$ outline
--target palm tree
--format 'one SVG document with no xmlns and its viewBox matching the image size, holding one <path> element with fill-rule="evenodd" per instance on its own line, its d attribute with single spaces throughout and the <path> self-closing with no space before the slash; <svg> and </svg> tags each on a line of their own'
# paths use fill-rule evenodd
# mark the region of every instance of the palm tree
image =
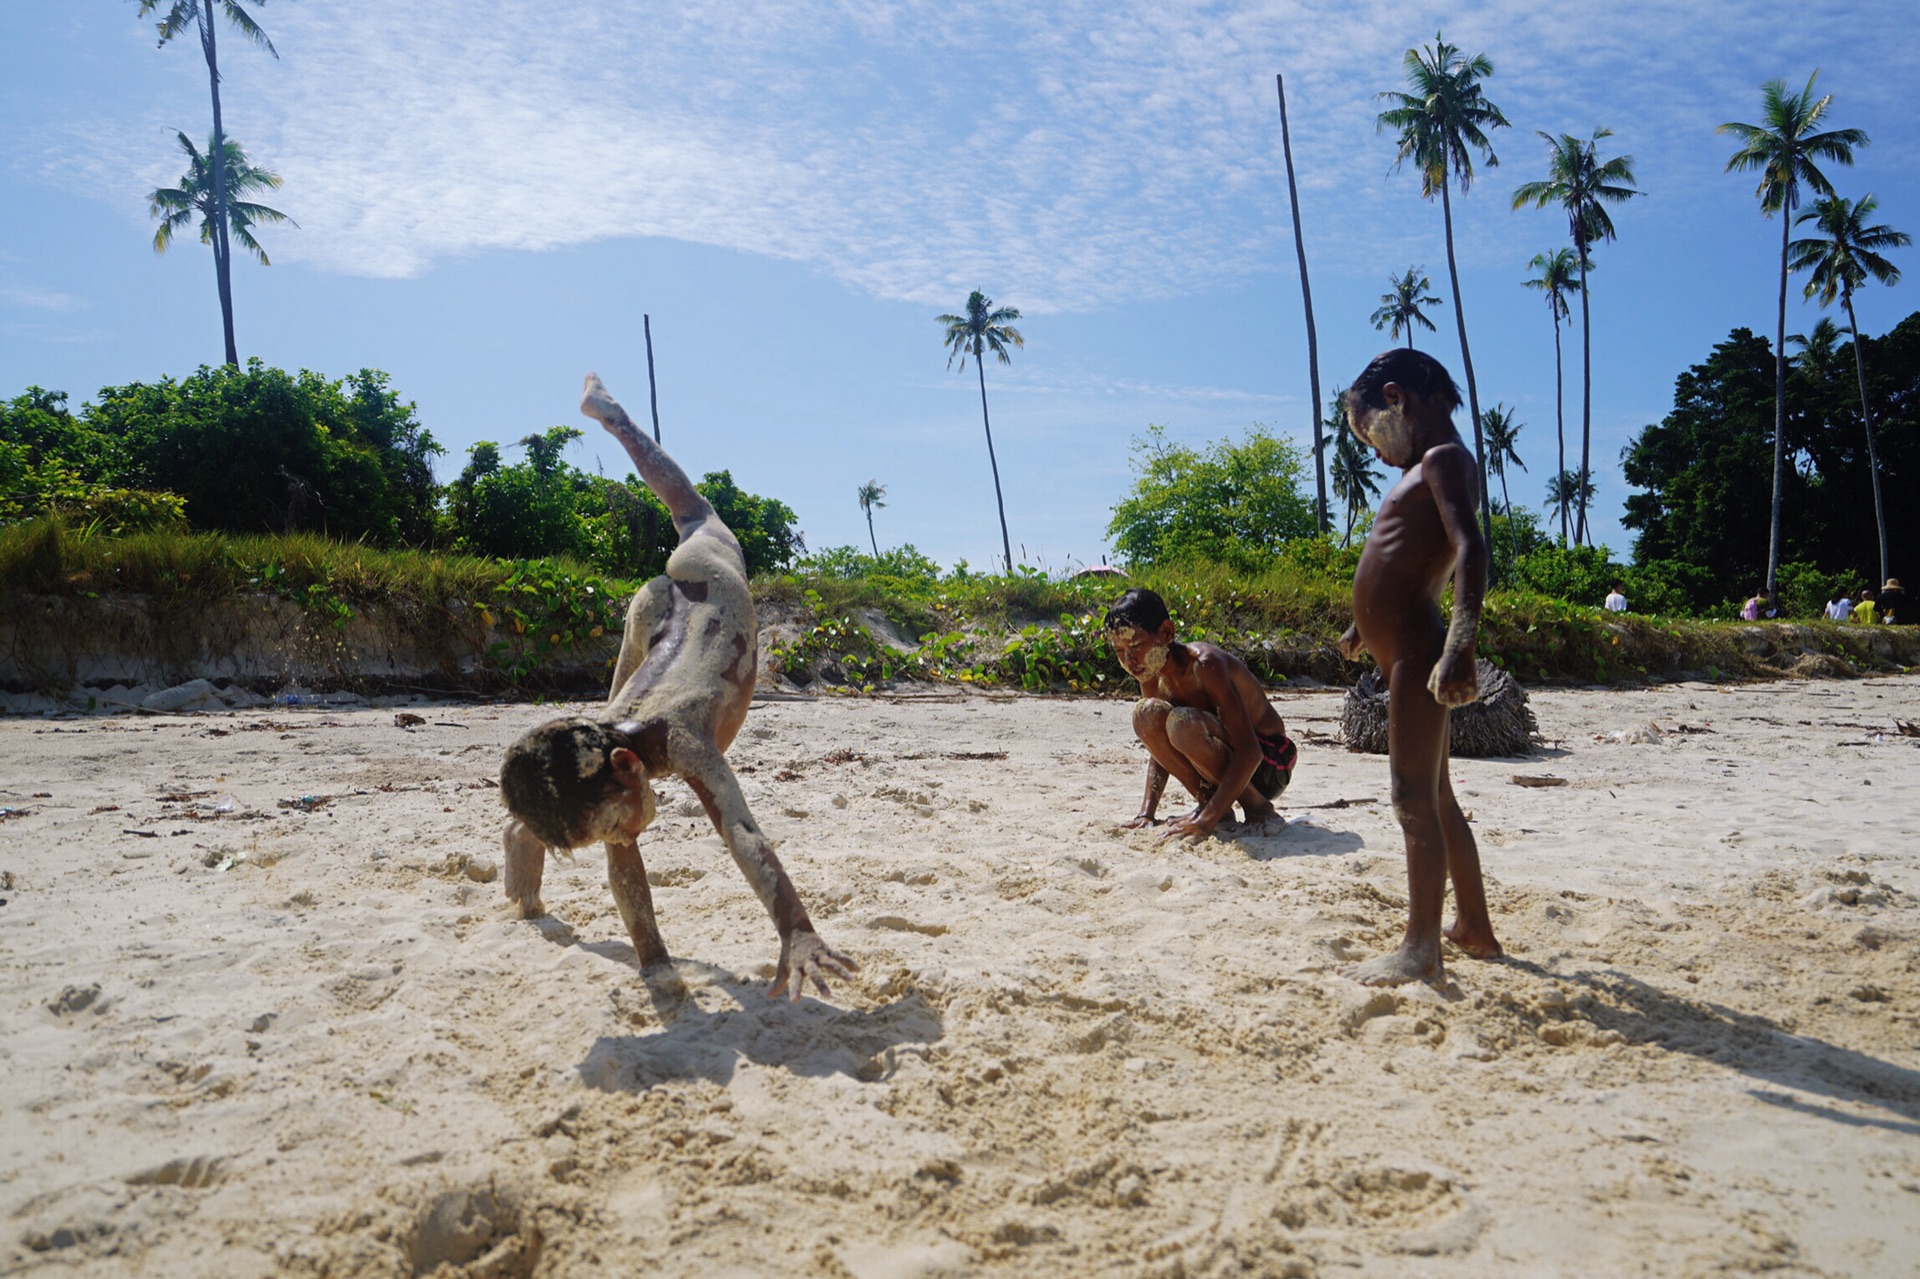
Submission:
<svg viewBox="0 0 1920 1279">
<path fill-rule="evenodd" d="M 1535 255 L 1528 265 L 1541 274 L 1524 282 L 1526 286 L 1542 291 L 1546 298 L 1554 326 L 1556 365 L 1556 420 L 1558 451 L 1558 472 L 1566 469 L 1563 402 L 1563 383 L 1560 332 L 1561 320 L 1571 318 L 1566 296 L 1574 288 L 1576 261 L 1573 249 L 1563 247 Z M 1561 516 L 1560 542 L 1563 547 L 1568 543 L 1568 524 L 1564 509 Z"/>
<path fill-rule="evenodd" d="M 256 223 L 297 225 L 290 217 L 270 207 L 238 198 L 257 191 L 277 189 L 283 184 L 279 175 L 253 165 L 238 140 L 226 138 L 218 148 L 227 182 L 226 220 L 221 228 L 209 154 L 204 156 L 184 133 L 177 133 L 179 145 L 188 158 L 188 168 L 176 187 L 157 189 L 149 194 L 150 215 L 161 221 L 152 241 L 156 253 L 165 253 L 178 231 L 199 217 L 201 243 L 210 244 L 219 255 L 223 229 L 228 241 L 235 241 L 262 265 L 271 265 L 267 254 L 251 233 Z"/>
<path fill-rule="evenodd" d="M 1792 334 L 1787 337 L 1788 345 L 1799 349 L 1799 355 L 1790 361 L 1798 370 L 1808 374 L 1819 382 L 1829 378 L 1837 361 L 1842 330 L 1828 317 L 1821 316 L 1809 334 Z"/>
<path fill-rule="evenodd" d="M 1485 130 L 1509 125 L 1501 111 L 1485 97 L 1479 82 L 1494 73 L 1492 63 L 1483 53 L 1469 60 L 1437 34 L 1433 45 L 1405 51 L 1403 63 L 1410 92 L 1384 92 L 1376 96 L 1393 104 L 1378 116 L 1378 126 L 1398 131 L 1395 169 L 1411 158 L 1420 172 L 1422 198 L 1432 199 L 1437 191 L 1442 203 L 1449 271 L 1480 472 L 1483 532 L 1491 542 L 1491 510 L 1477 391 L 1458 278 L 1450 204 L 1450 175 L 1465 194 L 1474 176 L 1472 151 L 1481 152 L 1489 168 L 1498 164 Z"/>
<path fill-rule="evenodd" d="M 1333 408 L 1326 420 L 1327 429 L 1335 441 L 1330 471 L 1334 495 L 1345 507 L 1345 527 L 1342 546 L 1349 546 L 1358 510 L 1370 505 L 1379 493 L 1380 472 L 1375 468 L 1369 451 L 1349 429 L 1344 389 L 1337 389 L 1332 400 Z"/>
<path fill-rule="evenodd" d="M 1411 266 L 1403 276 L 1390 276 L 1390 291 L 1380 297 L 1381 305 L 1370 317 L 1376 330 L 1389 330 L 1391 339 L 1398 341 L 1404 330 L 1408 349 L 1413 349 L 1415 326 L 1423 326 L 1433 332 L 1438 332 L 1435 325 L 1421 310 L 1439 306 L 1442 300 L 1431 293 L 1431 279 L 1421 274 L 1423 267 Z"/>
<path fill-rule="evenodd" d="M 1816 131 L 1831 102 L 1832 94 L 1813 98 L 1817 69 L 1799 93 L 1791 93 L 1783 80 L 1772 80 L 1763 85 L 1763 123 L 1758 125 L 1735 122 L 1721 124 L 1716 131 L 1734 136 L 1742 145 L 1727 162 L 1726 171 L 1758 171 L 1761 177 L 1755 192 L 1764 217 L 1783 213 L 1775 365 L 1775 421 L 1773 482 L 1766 587 L 1769 598 L 1773 597 L 1779 560 L 1785 459 L 1785 320 L 1791 228 L 1802 182 L 1819 195 L 1832 196 L 1835 190 L 1815 162 L 1823 160 L 1852 165 L 1854 147 L 1868 145 L 1867 133 L 1858 129 Z"/>
<path fill-rule="evenodd" d="M 959 371 L 963 372 L 969 355 L 973 358 L 979 377 L 983 419 L 1002 533 L 1005 571 L 1012 575 L 1011 551 L 997 466 L 992 443 L 984 377 L 984 352 L 991 349 L 1002 364 L 1011 364 L 1008 345 L 1024 347 L 1024 338 L 1010 323 L 1021 318 L 1020 310 L 1010 307 L 994 308 L 991 300 L 976 288 L 968 297 L 964 315 L 942 314 L 935 319 L 946 327 L 944 345 L 949 350 L 948 367 L 953 370 L 957 359 Z"/>
<path fill-rule="evenodd" d="M 1565 133 L 1556 137 L 1539 131 L 1550 152 L 1548 179 L 1523 184 L 1515 190 L 1512 207 L 1560 205 L 1566 212 L 1580 275 L 1580 295 L 1582 303 L 1583 381 L 1581 476 L 1590 479 L 1591 395 L 1592 385 L 1588 272 L 1591 267 L 1590 246 L 1596 241 L 1612 241 L 1617 234 L 1605 206 L 1623 203 L 1642 193 L 1634 188 L 1633 157 L 1618 156 L 1603 162 L 1598 157 L 1597 142 L 1613 135 L 1609 129 L 1599 128 L 1585 142 Z M 1591 542 L 1584 499 L 1576 523 L 1576 542 Z M 1583 482 L 1581 493 L 1591 487 Z"/>
<path fill-rule="evenodd" d="M 1911 244 L 1910 236 L 1889 227 L 1865 225 L 1878 204 L 1871 192 L 1854 205 L 1838 195 L 1818 198 L 1796 221 L 1814 223 L 1822 236 L 1790 242 L 1789 269 L 1811 271 L 1804 293 L 1808 298 L 1817 296 L 1821 307 L 1830 306 L 1838 295 L 1843 301 L 1853 339 L 1857 378 L 1867 439 L 1879 547 L 1881 580 L 1886 580 L 1889 572 L 1888 537 L 1882 497 L 1880 469 L 1872 417 L 1865 384 L 1862 345 L 1853 303 L 1853 289 L 1871 279 L 1889 286 L 1896 284 L 1901 274 L 1879 251 Z"/>
<path fill-rule="evenodd" d="M 1283 151 L 1288 179 L 1291 211 L 1302 289 L 1305 315 L 1311 400 L 1310 405 L 1314 428 L 1313 443 L 1316 484 L 1316 517 L 1318 530 L 1324 537 L 1329 531 L 1324 444 L 1318 410 L 1319 390 L 1317 339 L 1291 148 L 1283 77 L 1276 73 L 1276 85 L 1282 130 Z"/>
<path fill-rule="evenodd" d="M 1590 476 L 1583 478 L 1579 472 L 1562 469 L 1555 478 L 1549 481 L 1547 492 L 1548 509 L 1556 511 L 1563 520 L 1568 511 L 1591 501 L 1596 490 Z"/>
<path fill-rule="evenodd" d="M 879 558 L 876 539 L 873 532 L 872 512 L 875 507 L 883 508 L 887 505 L 883 498 L 887 489 L 874 478 L 858 487 L 857 498 L 868 524 L 870 537 L 875 560 Z"/>
<path fill-rule="evenodd" d="M 1511 558 L 1518 558 L 1517 530 L 1512 525 L 1512 509 L 1507 483 L 1506 468 L 1509 463 L 1527 469 L 1516 450 L 1517 437 L 1524 425 L 1514 420 L 1513 411 L 1498 403 L 1488 409 L 1483 419 L 1488 466 L 1501 482 L 1505 513 L 1509 521 Z"/>
<path fill-rule="evenodd" d="M 163 8 L 166 14 L 157 25 L 160 48 L 192 25 L 196 30 L 209 73 L 213 120 L 210 185 L 213 211 L 213 241 L 219 297 L 221 301 L 226 364 L 238 366 L 234 329 L 230 273 L 229 219 L 223 214 L 232 188 L 226 175 L 226 153 L 217 56 L 216 25 L 212 19 L 216 3 L 235 30 L 276 57 L 278 52 L 260 27 L 237 0 L 138 0 L 140 18 Z"/>
</svg>

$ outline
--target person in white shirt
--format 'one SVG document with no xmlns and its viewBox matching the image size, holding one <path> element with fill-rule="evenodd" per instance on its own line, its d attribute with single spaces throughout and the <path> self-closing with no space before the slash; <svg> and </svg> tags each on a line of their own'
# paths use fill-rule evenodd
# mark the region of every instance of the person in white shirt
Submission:
<svg viewBox="0 0 1920 1279">
<path fill-rule="evenodd" d="M 1611 584 L 1610 590 L 1604 601 L 1604 607 L 1607 611 L 1616 612 L 1625 612 L 1628 608 L 1628 604 L 1623 592 L 1623 584 L 1617 581 Z"/>
<path fill-rule="evenodd" d="M 1826 610 L 1826 615 L 1829 620 L 1840 621 L 1846 621 L 1850 618 L 1853 607 L 1853 601 L 1843 592 L 1831 600 Z"/>
</svg>

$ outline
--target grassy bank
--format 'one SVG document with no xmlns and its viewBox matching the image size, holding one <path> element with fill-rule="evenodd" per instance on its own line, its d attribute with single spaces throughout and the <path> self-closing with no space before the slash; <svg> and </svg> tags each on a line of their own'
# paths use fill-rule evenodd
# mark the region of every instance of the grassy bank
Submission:
<svg viewBox="0 0 1920 1279">
<path fill-rule="evenodd" d="M 548 668 L 617 628 L 633 583 L 598 577 L 583 566 L 563 561 L 507 561 L 409 551 L 387 552 L 308 536 L 260 537 L 155 532 L 117 538 L 41 519 L 0 529 L 0 602 L 31 597 L 137 597 L 160 619 L 264 594 L 294 602 L 318 624 L 344 626 L 369 608 L 399 619 L 425 642 L 479 619 L 489 636 L 483 663 L 489 687 L 551 692 Z M 1100 616 L 1125 584 L 1109 578 L 1062 580 L 1029 571 L 1012 576 L 788 574 L 758 579 L 755 593 L 781 621 L 770 659 L 781 673 L 801 686 L 868 688 L 903 681 L 939 681 L 1056 692 L 1099 692 L 1128 686 L 1100 635 Z M 1601 612 L 1538 594 L 1496 591 L 1488 600 L 1480 651 L 1531 684 L 1635 682 L 1686 675 L 1707 679 L 1826 675 L 1893 669 L 1920 661 L 1920 628 L 1866 628 L 1823 623 L 1758 625 Z M 1137 580 L 1166 597 L 1184 637 L 1218 642 L 1273 684 L 1303 677 L 1349 683 L 1366 667 L 1340 661 L 1333 645 L 1350 620 L 1350 563 L 1288 563 L 1254 576 L 1214 566 L 1146 572 Z"/>
</svg>

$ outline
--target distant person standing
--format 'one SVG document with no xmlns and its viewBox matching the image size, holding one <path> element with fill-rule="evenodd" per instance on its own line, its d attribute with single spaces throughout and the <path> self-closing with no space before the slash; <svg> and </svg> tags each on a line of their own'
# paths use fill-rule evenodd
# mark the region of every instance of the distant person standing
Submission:
<svg viewBox="0 0 1920 1279">
<path fill-rule="evenodd" d="M 1877 619 L 1876 592 L 1872 587 L 1862 589 L 1860 602 L 1853 608 L 1851 619 L 1854 623 L 1865 625 L 1873 625 Z"/>
<path fill-rule="evenodd" d="M 1628 603 L 1623 591 L 1623 584 L 1617 581 L 1611 584 L 1609 592 L 1604 601 L 1604 608 L 1611 612 L 1624 612 L 1628 610 Z"/>
<path fill-rule="evenodd" d="M 1877 609 L 1879 621 L 1885 624 L 1911 623 L 1915 619 L 1909 613 L 1904 590 L 1898 578 L 1889 577 L 1878 594 Z"/>
</svg>

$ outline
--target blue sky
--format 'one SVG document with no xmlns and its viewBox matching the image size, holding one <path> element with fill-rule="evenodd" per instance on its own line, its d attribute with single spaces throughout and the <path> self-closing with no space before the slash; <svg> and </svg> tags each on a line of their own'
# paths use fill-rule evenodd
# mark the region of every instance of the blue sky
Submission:
<svg viewBox="0 0 1920 1279">
<path fill-rule="evenodd" d="M 878 537 L 982 567 L 997 555 L 998 534 L 974 377 L 947 372 L 934 314 L 959 308 L 972 287 L 1025 311 L 1026 348 L 987 379 L 1015 554 L 1052 568 L 1102 559 L 1110 508 L 1130 484 L 1129 443 L 1154 422 L 1195 443 L 1263 424 L 1305 441 L 1310 399 L 1273 76 L 1285 72 L 1326 391 L 1345 382 L 1388 341 L 1368 323 L 1390 274 L 1420 263 L 1448 295 L 1441 217 L 1374 127 L 1377 91 L 1401 87 L 1400 53 L 1435 33 L 1496 64 L 1486 90 L 1514 124 L 1455 211 L 1462 289 L 1483 407 L 1505 401 L 1524 423 L 1513 500 L 1537 505 L 1554 462 L 1552 331 L 1525 264 L 1565 235 L 1557 212 L 1509 210 L 1513 186 L 1543 175 L 1545 146 L 1533 133 L 1612 128 L 1648 196 L 1615 213 L 1621 239 L 1599 251 L 1593 298 L 1595 520 L 1600 537 L 1624 554 L 1618 451 L 1670 406 L 1674 378 L 1737 324 L 1772 332 L 1779 227 L 1757 215 L 1750 178 L 1722 173 L 1731 144 L 1714 125 L 1759 119 L 1761 81 L 1820 73 L 1836 125 L 1870 132 L 1854 168 L 1829 171 L 1843 195 L 1879 194 L 1882 221 L 1920 232 L 1920 149 L 1911 102 L 1920 28 L 1895 0 L 1779 7 L 1760 3 L 1390 3 L 845 0 L 503 3 L 492 0 L 266 0 L 249 5 L 282 54 L 278 61 L 222 32 L 226 127 L 286 184 L 271 202 L 301 224 L 261 232 L 274 265 L 235 264 L 236 323 L 242 354 L 334 375 L 383 368 L 447 451 L 441 478 L 457 473 L 469 445 L 573 422 L 581 373 L 594 368 L 637 413 L 647 401 L 642 312 L 652 314 L 665 442 L 690 472 L 730 468 L 741 485 L 794 506 L 811 547 L 866 541 L 854 490 L 871 477 L 889 488 Z M 102 386 L 186 372 L 221 355 L 210 255 L 191 239 L 156 257 L 144 194 L 180 174 L 173 130 L 208 133 L 206 71 L 191 40 L 159 50 L 131 0 L 11 6 L 0 72 L 0 397 L 37 383 L 87 400 Z M 1860 296 L 1861 324 L 1876 334 L 1917 308 L 1912 281 Z M 575 464 L 624 473 L 626 459 L 596 434 L 573 447 Z M 1449 305 L 1419 342 L 1461 372 Z M 1578 427 L 1577 330 L 1567 334 L 1569 430 Z M 1789 333 L 1818 318 L 1794 291 Z"/>
</svg>

